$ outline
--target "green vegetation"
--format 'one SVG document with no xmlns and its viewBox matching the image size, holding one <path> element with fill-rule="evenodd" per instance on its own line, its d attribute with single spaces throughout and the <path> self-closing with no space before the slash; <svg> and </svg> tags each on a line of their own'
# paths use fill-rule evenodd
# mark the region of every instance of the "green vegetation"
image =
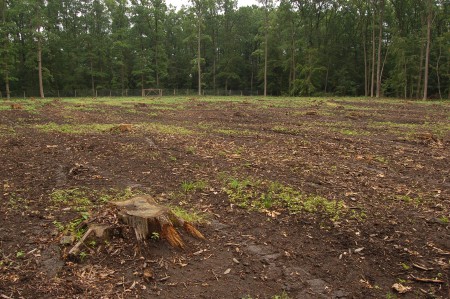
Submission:
<svg viewBox="0 0 450 299">
<path fill-rule="evenodd" d="M 13 192 L 8 192 L 10 193 L 5 193 L 4 196 L 6 200 L 6 204 L 9 209 L 16 210 L 27 210 L 28 208 L 28 200 L 24 198 L 17 193 Z"/>
<path fill-rule="evenodd" d="M 73 134 L 80 134 L 97 133 L 104 132 L 109 130 L 115 126 L 114 124 L 102 124 L 98 123 L 94 124 L 65 124 L 47 123 L 49 124 L 37 125 L 33 126 L 41 131 L 48 132 L 55 132 Z"/>
<path fill-rule="evenodd" d="M 104 124 L 100 123 L 84 124 L 64 124 L 48 123 L 41 125 L 35 125 L 34 127 L 42 131 L 47 132 L 55 132 L 73 134 L 81 134 L 98 133 L 109 132 L 113 128 L 118 126 L 118 124 Z M 133 126 L 134 128 L 154 133 L 168 134 L 175 135 L 190 135 L 195 133 L 195 132 L 185 128 L 177 126 L 171 125 L 167 125 L 156 123 L 141 123 L 139 124 L 134 124 Z"/>
<path fill-rule="evenodd" d="M 223 135 L 234 136 L 248 136 L 255 135 L 258 133 L 249 130 L 247 129 L 238 130 L 236 129 L 216 129 L 212 131 Z"/>
<path fill-rule="evenodd" d="M 145 124 L 140 124 L 139 126 L 142 130 L 151 132 L 156 133 L 175 135 L 192 135 L 196 132 L 183 127 L 172 125 L 168 125 L 157 123 L 143 123 Z"/>
<path fill-rule="evenodd" d="M 137 194 L 133 192 L 128 188 L 121 190 L 116 189 L 98 190 L 94 190 L 86 188 L 72 188 L 70 189 L 59 189 L 55 190 L 50 194 L 50 198 L 51 202 L 55 205 L 60 206 L 70 207 L 77 211 L 86 211 L 95 206 L 104 204 L 111 201 L 120 201 L 125 200 Z"/>
<path fill-rule="evenodd" d="M 393 198 L 395 198 L 395 200 L 403 202 L 412 204 L 415 206 L 416 206 L 420 205 L 423 201 L 424 200 L 420 197 L 414 197 L 416 198 L 411 197 L 408 195 L 397 195 Z"/>
<path fill-rule="evenodd" d="M 275 295 L 270 298 L 272 299 L 288 299 L 290 298 L 286 292 L 284 291 L 279 295 Z M 253 299 L 253 297 L 249 295 L 245 295 L 247 296 L 242 297 L 242 299 Z"/>
<path fill-rule="evenodd" d="M 184 193 L 194 192 L 198 191 L 202 191 L 207 188 L 207 184 L 205 181 L 199 180 L 201 181 L 196 181 L 190 182 L 192 181 L 186 181 L 182 183 L 181 188 Z"/>
<path fill-rule="evenodd" d="M 270 182 L 255 180 L 249 178 L 242 180 L 233 178 L 229 180 L 227 184 L 223 189 L 228 196 L 230 201 L 240 207 L 255 210 L 282 209 L 287 209 L 290 214 L 295 214 L 300 212 L 304 212 L 316 214 L 325 214 L 331 221 L 336 221 L 347 212 L 343 201 L 329 200 L 323 197 L 316 195 L 306 195 L 292 188 L 276 182 Z"/>
<path fill-rule="evenodd" d="M 199 213 L 194 211 L 190 212 L 179 206 L 172 206 L 174 207 L 170 207 L 170 210 L 178 217 L 182 219 L 191 223 L 200 223 L 204 221 L 205 220 L 205 216 Z"/>
<path fill-rule="evenodd" d="M 445 216 L 442 216 L 437 218 L 440 223 L 445 224 L 449 224 L 450 222 L 449 217 Z"/>
<path fill-rule="evenodd" d="M 20 250 L 16 252 L 16 258 L 21 259 L 23 259 L 25 256 L 25 252 L 21 250 Z"/>
<path fill-rule="evenodd" d="M 74 188 L 75 189 L 62 189 L 53 191 L 50 195 L 51 200 L 54 204 L 68 206 L 72 207 L 78 211 L 85 211 L 90 208 L 93 204 L 89 198 L 86 190 Z"/>
<path fill-rule="evenodd" d="M 53 221 L 54 226 L 64 235 L 68 235 L 72 236 L 76 239 L 74 240 L 78 240 L 85 234 L 86 230 L 86 227 L 81 225 L 81 223 L 89 219 L 89 213 L 83 212 L 84 213 L 80 213 L 79 217 L 76 218 L 71 221 L 67 224 L 65 225 L 62 223 L 58 221 Z"/>
</svg>

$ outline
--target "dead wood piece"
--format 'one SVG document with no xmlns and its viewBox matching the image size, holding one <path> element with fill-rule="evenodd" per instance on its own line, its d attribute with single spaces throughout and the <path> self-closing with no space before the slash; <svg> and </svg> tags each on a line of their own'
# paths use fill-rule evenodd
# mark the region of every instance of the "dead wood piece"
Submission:
<svg viewBox="0 0 450 299">
<path fill-rule="evenodd" d="M 418 269 L 425 271 L 430 271 L 435 269 L 432 268 L 428 268 L 422 265 L 418 264 L 414 264 L 416 263 L 412 264 L 412 266 Z"/>
<path fill-rule="evenodd" d="M 436 283 L 440 284 L 441 283 L 445 283 L 445 281 L 437 279 L 423 278 L 416 277 L 412 275 L 411 274 L 411 278 L 416 281 L 420 282 L 431 283 Z"/>
<path fill-rule="evenodd" d="M 14 110 L 22 110 L 24 108 L 22 104 L 13 103 L 12 105 L 11 103 L 11 109 Z"/>
<path fill-rule="evenodd" d="M 80 253 L 81 249 L 81 247 L 88 238 L 92 235 L 93 235 L 98 238 L 107 238 L 110 234 L 112 230 L 112 227 L 107 225 L 103 225 L 93 224 L 95 225 L 90 226 L 86 233 L 83 236 L 75 245 L 69 252 L 68 255 L 70 257 L 75 257 Z"/>
<path fill-rule="evenodd" d="M 131 132 L 133 129 L 133 125 L 131 124 L 120 124 L 116 126 L 115 126 L 110 129 L 111 132 L 121 132 L 119 133 L 127 132 Z"/>
</svg>

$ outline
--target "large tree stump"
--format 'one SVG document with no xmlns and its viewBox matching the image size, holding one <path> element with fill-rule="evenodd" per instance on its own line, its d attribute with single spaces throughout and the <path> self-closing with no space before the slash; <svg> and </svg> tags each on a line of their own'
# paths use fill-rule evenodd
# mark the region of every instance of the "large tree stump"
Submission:
<svg viewBox="0 0 450 299">
<path fill-rule="evenodd" d="M 157 204 L 153 198 L 149 196 L 138 196 L 122 202 L 115 202 L 112 204 L 118 207 L 118 215 L 122 222 L 134 228 L 136 237 L 139 241 L 151 237 L 152 233 L 158 233 L 162 238 L 167 240 L 171 246 L 184 248 L 184 244 L 180 236 L 173 226 L 183 227 L 191 236 L 200 239 L 205 239 L 203 235 L 190 223 L 176 216 L 169 208 Z"/>
<path fill-rule="evenodd" d="M 179 248 L 184 248 L 184 243 L 181 238 L 175 227 L 183 227 L 186 232 L 197 239 L 206 239 L 192 224 L 177 216 L 167 207 L 158 204 L 151 196 L 144 195 L 135 197 L 125 201 L 113 202 L 112 205 L 115 211 L 113 214 L 118 217 L 119 222 L 134 229 L 135 234 L 138 241 L 142 241 L 153 236 L 155 233 L 163 239 L 167 240 L 171 246 Z M 80 252 L 80 248 L 89 237 L 94 236 L 98 238 L 108 238 L 113 230 L 118 228 L 119 224 L 111 224 L 115 221 L 105 221 L 108 223 L 95 223 L 95 219 L 99 220 L 107 214 L 111 214 L 108 212 L 101 217 L 94 217 L 88 225 L 88 230 L 73 248 L 69 252 L 69 256 L 75 256 Z"/>
</svg>

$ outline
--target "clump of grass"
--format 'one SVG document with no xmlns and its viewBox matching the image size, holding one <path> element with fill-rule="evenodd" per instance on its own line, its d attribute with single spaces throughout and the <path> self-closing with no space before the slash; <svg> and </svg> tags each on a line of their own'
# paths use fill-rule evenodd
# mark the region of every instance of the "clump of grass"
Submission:
<svg viewBox="0 0 450 299">
<path fill-rule="evenodd" d="M 198 191 L 202 191 L 206 189 L 207 185 L 207 183 L 201 180 L 197 181 L 186 181 L 182 183 L 181 188 L 184 193 L 194 192 Z"/>
<path fill-rule="evenodd" d="M 170 208 L 171 211 L 178 217 L 184 220 L 185 221 L 192 223 L 200 223 L 204 221 L 205 219 L 204 215 L 201 214 L 195 211 L 188 211 L 185 209 L 179 206 L 175 206 Z"/>
<path fill-rule="evenodd" d="M 273 132 L 278 133 L 290 135 L 297 135 L 301 132 L 297 129 L 291 128 L 279 125 L 275 126 L 272 129 Z"/>
</svg>

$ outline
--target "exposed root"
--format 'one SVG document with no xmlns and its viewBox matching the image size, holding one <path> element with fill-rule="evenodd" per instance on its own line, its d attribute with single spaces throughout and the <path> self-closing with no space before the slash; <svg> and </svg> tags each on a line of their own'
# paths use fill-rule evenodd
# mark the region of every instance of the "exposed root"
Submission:
<svg viewBox="0 0 450 299">
<path fill-rule="evenodd" d="M 195 238 L 205 240 L 205 238 L 201 232 L 196 229 L 193 225 L 188 222 L 184 222 L 183 228 L 184 226 L 185 231 Z"/>
<path fill-rule="evenodd" d="M 171 246 L 178 248 L 184 248 L 184 243 L 181 238 L 180 236 L 173 226 L 169 224 L 166 224 L 162 226 L 161 232 L 161 236 L 168 241 Z"/>
</svg>

